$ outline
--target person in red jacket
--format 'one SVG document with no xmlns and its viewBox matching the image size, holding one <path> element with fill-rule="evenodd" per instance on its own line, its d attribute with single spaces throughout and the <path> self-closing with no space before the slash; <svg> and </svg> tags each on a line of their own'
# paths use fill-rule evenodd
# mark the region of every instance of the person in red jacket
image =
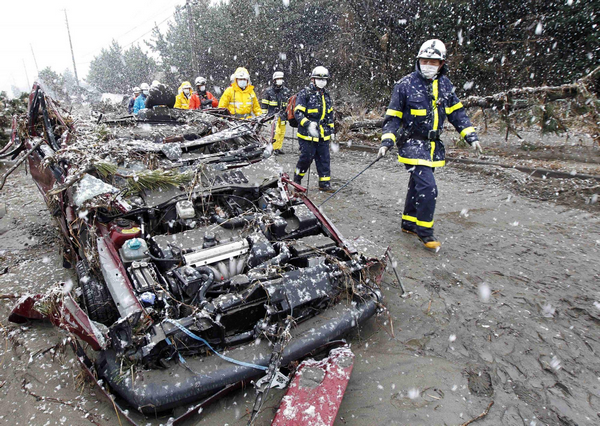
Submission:
<svg viewBox="0 0 600 426">
<path fill-rule="evenodd" d="M 189 109 L 197 109 L 216 108 L 218 105 L 218 100 L 214 97 L 212 93 L 206 91 L 206 79 L 203 77 L 198 77 L 195 81 L 195 85 L 197 90 L 191 97 L 189 105 Z"/>
</svg>

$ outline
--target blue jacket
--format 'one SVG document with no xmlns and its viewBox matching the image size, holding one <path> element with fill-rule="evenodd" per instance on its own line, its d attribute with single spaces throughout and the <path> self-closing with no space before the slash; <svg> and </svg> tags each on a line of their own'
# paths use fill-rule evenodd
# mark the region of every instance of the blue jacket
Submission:
<svg viewBox="0 0 600 426">
<path fill-rule="evenodd" d="M 445 74 L 446 66 L 433 81 L 424 78 L 417 67 L 416 71 L 404 77 L 394 86 L 391 100 L 385 115 L 382 134 L 382 146 L 392 147 L 396 141 L 398 146 L 398 161 L 410 165 L 420 165 L 432 167 L 441 167 L 445 165 L 445 148 L 439 139 L 446 117 L 469 144 L 479 139 L 466 114 L 462 104 L 456 95 L 453 85 Z M 400 126 L 399 140 L 396 139 Z"/>
<path fill-rule="evenodd" d="M 142 92 L 136 99 L 134 104 L 133 111 L 134 114 L 138 114 L 138 112 L 142 109 L 146 108 L 145 105 L 146 96 Z"/>
<path fill-rule="evenodd" d="M 334 127 L 333 104 L 329 95 L 325 89 L 319 89 L 311 83 L 309 87 L 306 87 L 299 92 L 296 99 L 296 105 L 294 111 L 295 117 L 298 123 L 298 130 L 297 135 L 300 139 L 317 142 L 320 140 L 329 141 L 334 131 Z M 320 137 L 312 137 L 308 131 L 308 127 L 311 121 L 317 122 L 318 126 Z"/>
</svg>

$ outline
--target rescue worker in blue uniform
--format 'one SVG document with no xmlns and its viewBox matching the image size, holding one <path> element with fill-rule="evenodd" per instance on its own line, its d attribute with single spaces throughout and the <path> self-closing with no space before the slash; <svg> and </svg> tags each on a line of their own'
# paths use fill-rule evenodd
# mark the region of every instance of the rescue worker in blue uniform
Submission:
<svg viewBox="0 0 600 426">
<path fill-rule="evenodd" d="M 281 155 L 285 154 L 282 149 L 285 134 L 287 117 L 285 115 L 288 100 L 292 92 L 284 84 L 284 73 L 280 71 L 276 71 L 272 77 L 272 86 L 266 90 L 261 101 L 262 113 L 268 116 L 275 116 L 272 126 L 272 143 L 274 155 Z"/>
<path fill-rule="evenodd" d="M 325 90 L 329 77 L 329 71 L 324 66 L 318 66 L 312 70 L 310 78 L 310 85 L 298 92 L 294 114 L 298 124 L 297 135 L 301 153 L 295 169 L 294 182 L 300 184 L 314 158 L 319 176 L 319 189 L 328 192 L 332 191 L 330 180 L 330 157 L 329 144 L 335 139 L 334 126 L 333 105 L 329 93 Z"/>
<path fill-rule="evenodd" d="M 427 249 L 437 251 L 441 246 L 433 231 L 435 206 L 438 193 L 434 175 L 434 168 L 445 166 L 445 149 L 440 137 L 446 117 L 464 139 L 480 154 L 481 148 L 477 134 L 456 94 L 453 86 L 446 74 L 446 48 L 440 40 L 434 39 L 426 42 L 422 45 L 417 56 L 414 72 L 404 77 L 394 86 L 391 100 L 385 115 L 382 134 L 382 144 L 377 157 L 383 157 L 395 142 L 398 147 L 398 162 L 404 163 L 410 175 L 401 228 L 403 232 L 417 235 Z"/>
</svg>

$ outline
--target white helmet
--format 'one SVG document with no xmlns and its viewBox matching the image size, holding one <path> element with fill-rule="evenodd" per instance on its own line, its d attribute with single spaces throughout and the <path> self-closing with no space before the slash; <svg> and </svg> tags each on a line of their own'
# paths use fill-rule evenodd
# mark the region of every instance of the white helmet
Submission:
<svg viewBox="0 0 600 426">
<path fill-rule="evenodd" d="M 197 77 L 195 80 L 195 84 L 196 86 L 204 84 L 206 84 L 206 78 L 202 77 Z"/>
<path fill-rule="evenodd" d="M 140 86 L 141 90 L 149 90 L 150 87 L 149 86 L 147 83 L 142 83 Z"/>
<path fill-rule="evenodd" d="M 154 82 L 153 80 L 151 86 L 156 88 L 157 87 L 161 84 L 158 80 L 154 80 Z"/>
<path fill-rule="evenodd" d="M 325 67 L 321 66 L 318 66 L 313 69 L 310 77 L 312 78 L 329 79 L 330 75 L 329 76 L 329 72 Z"/>
<path fill-rule="evenodd" d="M 277 71 L 273 73 L 272 79 L 273 81 L 279 79 L 284 79 L 284 73 L 281 71 Z"/>
<path fill-rule="evenodd" d="M 139 93 L 141 92 L 140 87 L 137 87 L 137 86 L 133 88 L 133 93 Z"/>
<path fill-rule="evenodd" d="M 446 48 L 443 42 L 437 39 L 431 39 L 422 44 L 422 45 L 416 58 L 431 59 L 436 59 L 444 61 L 446 58 Z"/>
<path fill-rule="evenodd" d="M 234 74 L 234 78 L 237 79 L 245 79 L 249 80 L 250 78 L 249 73 L 247 69 L 243 67 L 238 67 L 240 68 L 237 68 Z"/>
</svg>

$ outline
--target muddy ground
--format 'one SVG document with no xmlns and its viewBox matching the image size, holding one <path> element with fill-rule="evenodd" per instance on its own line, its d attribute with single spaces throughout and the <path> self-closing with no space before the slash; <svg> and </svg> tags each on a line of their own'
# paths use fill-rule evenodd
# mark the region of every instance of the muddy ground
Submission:
<svg viewBox="0 0 600 426">
<path fill-rule="evenodd" d="M 323 207 L 325 212 L 358 249 L 379 256 L 389 245 L 397 260 L 397 268 L 410 295 L 402 299 L 391 274 L 387 274 L 383 288 L 389 315 L 373 319 L 349 338 L 357 361 L 335 425 L 461 425 L 482 414 L 493 403 L 488 413 L 474 425 L 592 425 L 600 423 L 600 225 L 599 182 L 594 180 L 536 178 L 515 170 L 492 166 L 452 163 L 436 172 L 439 190 L 435 230 L 443 245 L 438 253 L 425 252 L 416 238 L 398 232 L 408 175 L 390 155 L 373 166 Z M 47 324 L 13 325 L 6 320 L 15 295 L 42 290 L 55 281 L 70 279 L 69 271 L 61 269 L 60 240 L 49 213 L 30 177 L 21 170 L 10 178 L 0 197 L 0 326 L 3 337 L 0 347 L 0 424 L 21 425 L 111 425 L 126 424 L 93 386 L 85 382 L 64 333 Z M 255 397 L 252 387 L 237 391 L 206 409 L 190 424 L 245 425 Z M 504 134 L 490 132 L 482 137 L 490 162 L 522 160 L 490 149 L 512 147 L 521 155 L 548 151 L 542 147 L 570 146 L 562 141 L 531 136 L 531 142 L 542 148 L 526 151 L 518 148 L 520 141 L 504 142 Z M 332 154 L 332 183 L 338 187 L 373 161 L 373 153 L 343 150 Z M 586 174 L 599 164 L 564 159 L 557 154 L 549 159 L 528 157 L 523 161 L 557 161 L 557 168 Z M 272 391 L 257 425 L 269 425 L 283 393 Z M 286 155 L 276 158 L 291 173 L 297 158 L 295 142 L 286 139 Z M 597 157 L 599 148 L 584 137 L 571 151 L 583 149 Z M 314 169 L 310 179 L 310 195 L 318 204 L 326 198 L 315 189 L 317 181 Z M 139 424 L 166 424 L 169 419 L 145 420 Z M 469 151 L 455 151 L 451 154 L 473 158 Z"/>
</svg>

